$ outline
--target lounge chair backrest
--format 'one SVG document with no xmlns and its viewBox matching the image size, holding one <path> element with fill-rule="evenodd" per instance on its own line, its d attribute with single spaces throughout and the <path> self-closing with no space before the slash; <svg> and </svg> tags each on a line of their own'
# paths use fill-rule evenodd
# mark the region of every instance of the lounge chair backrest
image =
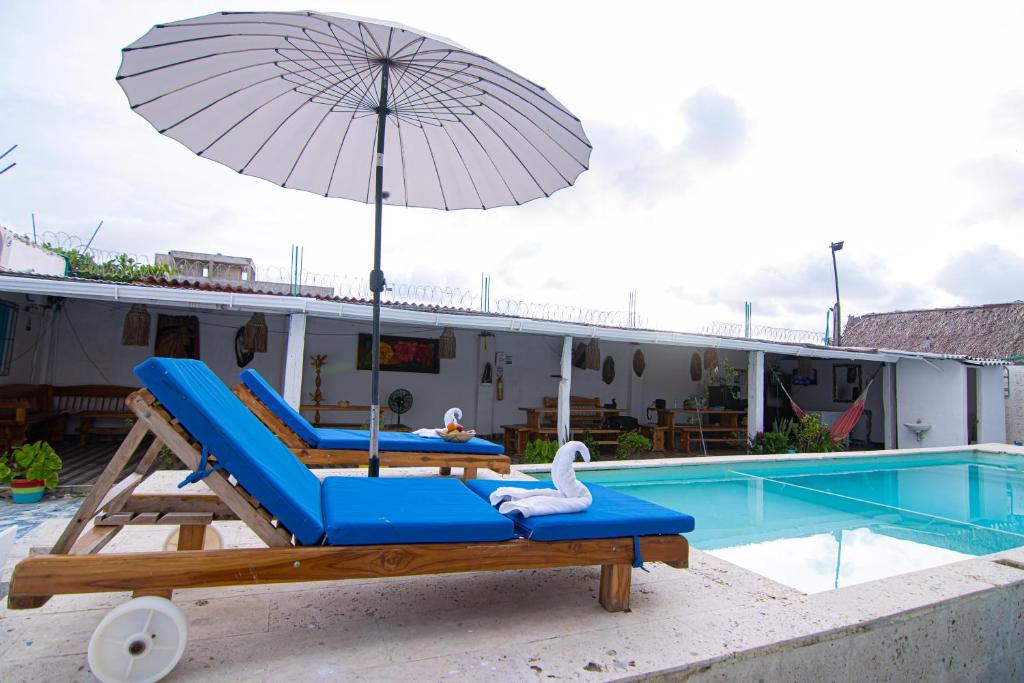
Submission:
<svg viewBox="0 0 1024 683">
<path fill-rule="evenodd" d="M 277 392 L 269 382 L 253 369 L 247 369 L 242 372 L 240 376 L 243 383 L 265 406 L 279 418 L 310 447 L 316 448 L 320 438 L 313 426 Z"/>
<path fill-rule="evenodd" d="M 305 546 L 320 543 L 324 533 L 320 480 L 285 447 L 213 373 L 204 363 L 195 360 L 152 358 L 135 367 L 134 372 L 153 395 L 208 452 L 251 494 L 268 510 Z"/>
</svg>

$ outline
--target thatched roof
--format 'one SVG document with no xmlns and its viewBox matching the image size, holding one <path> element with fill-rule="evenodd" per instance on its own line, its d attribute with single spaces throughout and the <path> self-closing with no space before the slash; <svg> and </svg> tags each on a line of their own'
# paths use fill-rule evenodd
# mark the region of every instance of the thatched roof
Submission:
<svg viewBox="0 0 1024 683">
<path fill-rule="evenodd" d="M 841 336 L 842 346 L 861 347 L 962 355 L 980 358 L 1003 358 L 1024 355 L 1024 302 L 1018 302 L 977 306 L 867 314 L 859 317 L 851 316 Z"/>
</svg>

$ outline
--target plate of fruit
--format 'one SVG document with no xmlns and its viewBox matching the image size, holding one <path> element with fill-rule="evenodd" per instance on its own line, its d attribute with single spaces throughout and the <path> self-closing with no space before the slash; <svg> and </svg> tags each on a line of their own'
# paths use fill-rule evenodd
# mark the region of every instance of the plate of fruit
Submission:
<svg viewBox="0 0 1024 683">
<path fill-rule="evenodd" d="M 456 422 L 451 422 L 443 429 L 438 429 L 439 436 L 446 441 L 460 443 L 467 442 L 475 436 L 475 430 L 467 430 L 462 426 Z"/>
</svg>

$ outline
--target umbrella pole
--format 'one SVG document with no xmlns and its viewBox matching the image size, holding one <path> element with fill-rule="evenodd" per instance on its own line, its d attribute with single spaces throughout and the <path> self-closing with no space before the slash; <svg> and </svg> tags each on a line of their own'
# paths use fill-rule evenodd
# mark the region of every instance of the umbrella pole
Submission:
<svg viewBox="0 0 1024 683">
<path fill-rule="evenodd" d="M 381 267 L 381 252 L 384 148 L 387 114 L 387 95 L 389 68 L 389 61 L 381 60 L 381 91 L 377 112 L 378 121 L 377 134 L 375 196 L 374 268 L 370 275 L 370 287 L 373 294 L 370 430 L 368 477 L 379 477 L 379 420 L 380 412 L 379 408 L 380 340 L 380 316 L 381 296 L 384 286 L 384 277 Z"/>
</svg>

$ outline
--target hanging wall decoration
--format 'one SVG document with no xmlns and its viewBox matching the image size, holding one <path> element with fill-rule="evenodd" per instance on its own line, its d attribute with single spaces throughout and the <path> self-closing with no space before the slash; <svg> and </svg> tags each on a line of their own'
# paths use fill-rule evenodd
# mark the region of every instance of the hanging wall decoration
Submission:
<svg viewBox="0 0 1024 683">
<path fill-rule="evenodd" d="M 703 372 L 703 366 L 701 356 L 698 352 L 693 352 L 690 361 L 690 377 L 692 381 L 697 382 L 701 381 Z"/>
<path fill-rule="evenodd" d="M 637 349 L 633 355 L 632 363 L 633 371 L 638 378 L 642 376 L 645 370 L 645 357 L 643 352 L 641 349 Z"/>
<path fill-rule="evenodd" d="M 445 328 L 442 333 L 439 340 L 439 355 L 440 359 L 456 359 L 456 338 L 453 328 Z"/>
<path fill-rule="evenodd" d="M 254 352 L 245 348 L 243 339 L 245 327 L 243 326 L 238 329 L 235 336 L 235 340 L 234 344 L 236 357 L 236 362 L 239 368 L 242 368 L 249 364 L 254 358 Z"/>
<path fill-rule="evenodd" d="M 254 313 L 246 323 L 244 327 L 243 340 L 243 345 L 245 349 L 254 352 L 266 352 L 268 344 L 268 330 L 264 314 L 262 313 Z"/>
<path fill-rule="evenodd" d="M 428 373 L 439 374 L 440 368 L 438 347 L 440 342 L 435 339 L 417 338 L 381 335 L 380 340 L 380 370 L 387 371 Z M 357 362 L 357 370 L 371 370 L 372 334 L 361 333 L 358 337 Z"/>
<path fill-rule="evenodd" d="M 572 366 L 579 369 L 586 369 L 586 345 L 580 341 L 574 348 L 572 356 Z"/>
<path fill-rule="evenodd" d="M 151 316 L 144 304 L 133 304 L 123 320 L 122 345 L 127 346 L 148 346 L 150 333 Z"/>
<path fill-rule="evenodd" d="M 717 349 L 713 348 L 709 348 L 704 351 L 703 362 L 703 368 L 709 372 L 710 372 L 719 366 L 719 355 Z"/>
<path fill-rule="evenodd" d="M 156 339 L 154 350 L 154 355 L 159 357 L 200 359 L 199 329 L 199 319 L 195 316 L 176 316 L 160 314 L 157 319 Z"/>
<path fill-rule="evenodd" d="M 591 370 L 600 370 L 601 366 L 601 355 L 599 343 L 596 339 L 592 339 L 586 346 L 585 357 L 585 368 Z"/>
<path fill-rule="evenodd" d="M 605 358 L 602 367 L 602 381 L 606 384 L 612 384 L 615 377 L 615 364 L 613 359 L 610 355 Z"/>
</svg>

